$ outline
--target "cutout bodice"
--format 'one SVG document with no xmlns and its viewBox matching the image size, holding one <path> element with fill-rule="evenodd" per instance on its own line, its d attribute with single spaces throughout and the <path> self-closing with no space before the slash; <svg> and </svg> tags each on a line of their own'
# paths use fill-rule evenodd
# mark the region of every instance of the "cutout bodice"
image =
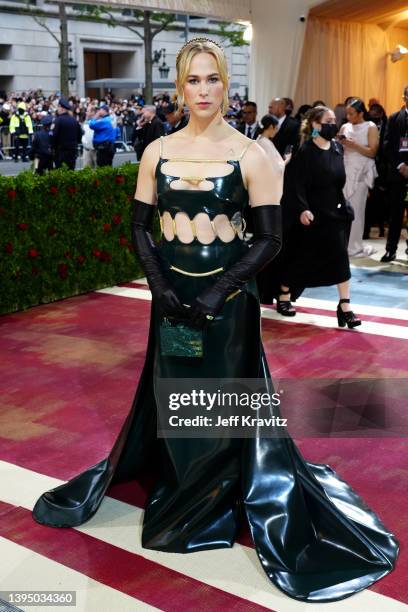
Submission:
<svg viewBox="0 0 408 612">
<path fill-rule="evenodd" d="M 175 181 L 179 181 L 181 177 L 168 174 L 162 170 L 163 164 L 177 159 L 167 158 L 161 156 L 156 168 L 157 191 L 158 197 L 158 209 L 161 216 L 167 211 L 174 218 L 177 212 L 185 212 L 192 219 L 199 213 L 206 213 L 212 221 L 216 215 L 225 214 L 230 220 L 236 212 L 242 213 L 248 205 L 248 193 L 243 183 L 240 164 L 240 160 L 213 160 L 229 164 L 233 167 L 233 171 L 223 176 L 206 176 L 204 180 L 209 181 L 214 185 L 211 189 L 191 189 L 175 188 L 171 186 Z M 190 178 L 200 177 L 199 163 L 196 163 L 197 170 L 188 173 Z"/>
</svg>

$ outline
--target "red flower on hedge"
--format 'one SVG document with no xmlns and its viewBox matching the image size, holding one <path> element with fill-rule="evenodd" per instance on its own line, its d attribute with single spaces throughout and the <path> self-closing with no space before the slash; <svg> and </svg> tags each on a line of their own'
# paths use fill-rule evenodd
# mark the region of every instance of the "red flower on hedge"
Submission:
<svg viewBox="0 0 408 612">
<path fill-rule="evenodd" d="M 58 192 L 58 188 L 55 186 L 51 186 L 50 189 L 50 193 L 54 195 L 56 195 Z"/>
<path fill-rule="evenodd" d="M 93 255 L 98 258 L 101 256 L 101 252 L 97 249 L 94 249 L 93 251 Z"/>
<path fill-rule="evenodd" d="M 38 252 L 35 248 L 31 248 L 30 250 L 29 248 L 28 255 L 29 257 L 34 258 L 38 257 L 39 253 Z"/>
<path fill-rule="evenodd" d="M 10 254 L 13 252 L 13 248 L 14 248 L 12 243 L 8 242 L 9 243 L 6 243 L 4 247 L 4 251 Z"/>
<path fill-rule="evenodd" d="M 98 187 L 100 184 L 100 180 L 96 179 L 95 178 L 94 185 L 96 187 Z"/>
<path fill-rule="evenodd" d="M 11 200 L 15 198 L 17 196 L 17 192 L 14 190 L 9 190 L 7 193 L 7 197 Z"/>
<path fill-rule="evenodd" d="M 68 277 L 68 270 L 69 266 L 66 264 L 59 264 L 58 267 L 58 273 L 60 277 L 60 278 L 65 279 Z"/>
<path fill-rule="evenodd" d="M 111 229 L 111 225 L 109 224 L 104 224 L 103 227 L 104 232 L 109 232 Z"/>
<path fill-rule="evenodd" d="M 132 195 L 128 195 L 127 198 L 130 203 L 134 198 L 135 197 L 131 194 Z"/>
<path fill-rule="evenodd" d="M 77 191 L 75 186 L 69 186 L 67 190 L 69 194 L 75 194 L 76 192 Z"/>
<path fill-rule="evenodd" d="M 85 262 L 86 258 L 85 256 L 81 255 L 77 257 L 77 261 L 79 264 L 83 264 Z"/>
<path fill-rule="evenodd" d="M 20 223 L 19 225 L 18 223 L 18 228 L 23 231 L 28 229 L 29 225 L 26 223 Z"/>
<path fill-rule="evenodd" d="M 71 251 L 66 251 L 68 252 L 65 252 L 64 256 L 69 259 L 72 259 L 72 255 Z"/>
<path fill-rule="evenodd" d="M 50 227 L 48 230 L 48 235 L 50 236 L 54 236 L 56 233 L 56 228 L 54 227 Z"/>
<path fill-rule="evenodd" d="M 114 223 L 116 225 L 120 224 L 122 220 L 121 216 L 118 214 L 117 214 L 112 217 L 113 224 Z"/>
<path fill-rule="evenodd" d="M 121 246 L 126 246 L 128 241 L 125 236 L 121 236 L 119 242 Z"/>
<path fill-rule="evenodd" d="M 115 182 L 118 184 L 123 184 L 125 181 L 125 177 L 121 175 L 117 175 L 115 178 Z"/>
</svg>

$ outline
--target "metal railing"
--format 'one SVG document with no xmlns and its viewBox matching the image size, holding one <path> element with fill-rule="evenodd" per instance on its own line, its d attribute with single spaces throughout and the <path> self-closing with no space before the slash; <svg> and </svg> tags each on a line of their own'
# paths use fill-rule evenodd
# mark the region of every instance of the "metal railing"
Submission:
<svg viewBox="0 0 408 612">
<path fill-rule="evenodd" d="M 15 151 L 15 144 L 16 137 L 14 134 L 10 134 L 8 126 L 0 126 L 0 161 L 12 159 Z M 116 152 L 132 152 L 134 149 L 132 144 L 131 137 L 133 130 L 133 126 L 126 126 L 120 125 L 118 126 L 120 133 L 115 143 Z M 32 136 L 29 134 L 28 139 L 27 154 L 31 150 Z M 42 128 L 39 123 L 33 126 L 34 133 Z M 78 146 L 78 154 L 82 155 L 83 151 L 83 147 L 80 143 Z"/>
</svg>

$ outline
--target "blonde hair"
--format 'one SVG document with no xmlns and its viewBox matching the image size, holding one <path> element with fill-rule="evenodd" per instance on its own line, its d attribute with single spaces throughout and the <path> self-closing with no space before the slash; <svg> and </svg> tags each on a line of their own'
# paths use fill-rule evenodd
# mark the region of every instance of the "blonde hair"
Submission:
<svg viewBox="0 0 408 612">
<path fill-rule="evenodd" d="M 223 50 L 218 44 L 208 39 L 192 39 L 182 47 L 177 55 L 176 60 L 177 88 L 177 104 L 178 108 L 183 108 L 185 104 L 184 97 L 183 88 L 188 76 L 192 59 L 199 53 L 210 53 L 215 59 L 220 77 L 224 87 L 224 91 L 223 100 L 221 108 L 222 115 L 225 115 L 229 107 L 228 84 L 228 68 L 226 58 Z"/>
</svg>

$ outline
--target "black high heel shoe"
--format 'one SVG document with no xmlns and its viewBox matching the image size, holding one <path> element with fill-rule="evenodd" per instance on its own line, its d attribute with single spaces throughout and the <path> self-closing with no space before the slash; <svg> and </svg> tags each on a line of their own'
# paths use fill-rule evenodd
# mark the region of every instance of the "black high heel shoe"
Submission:
<svg viewBox="0 0 408 612">
<path fill-rule="evenodd" d="M 361 325 L 361 320 L 356 317 L 352 311 L 345 312 L 341 307 L 341 303 L 350 303 L 350 299 L 340 299 L 337 308 L 337 318 L 339 327 L 345 327 L 347 323 L 347 325 L 350 329 L 355 327 Z"/>
<path fill-rule="evenodd" d="M 296 310 L 292 304 L 290 300 L 286 301 L 279 299 L 278 295 L 276 299 L 277 302 L 276 311 L 283 316 L 292 317 L 296 315 Z M 290 294 L 290 290 L 285 291 L 280 291 L 280 295 L 286 295 Z"/>
</svg>

